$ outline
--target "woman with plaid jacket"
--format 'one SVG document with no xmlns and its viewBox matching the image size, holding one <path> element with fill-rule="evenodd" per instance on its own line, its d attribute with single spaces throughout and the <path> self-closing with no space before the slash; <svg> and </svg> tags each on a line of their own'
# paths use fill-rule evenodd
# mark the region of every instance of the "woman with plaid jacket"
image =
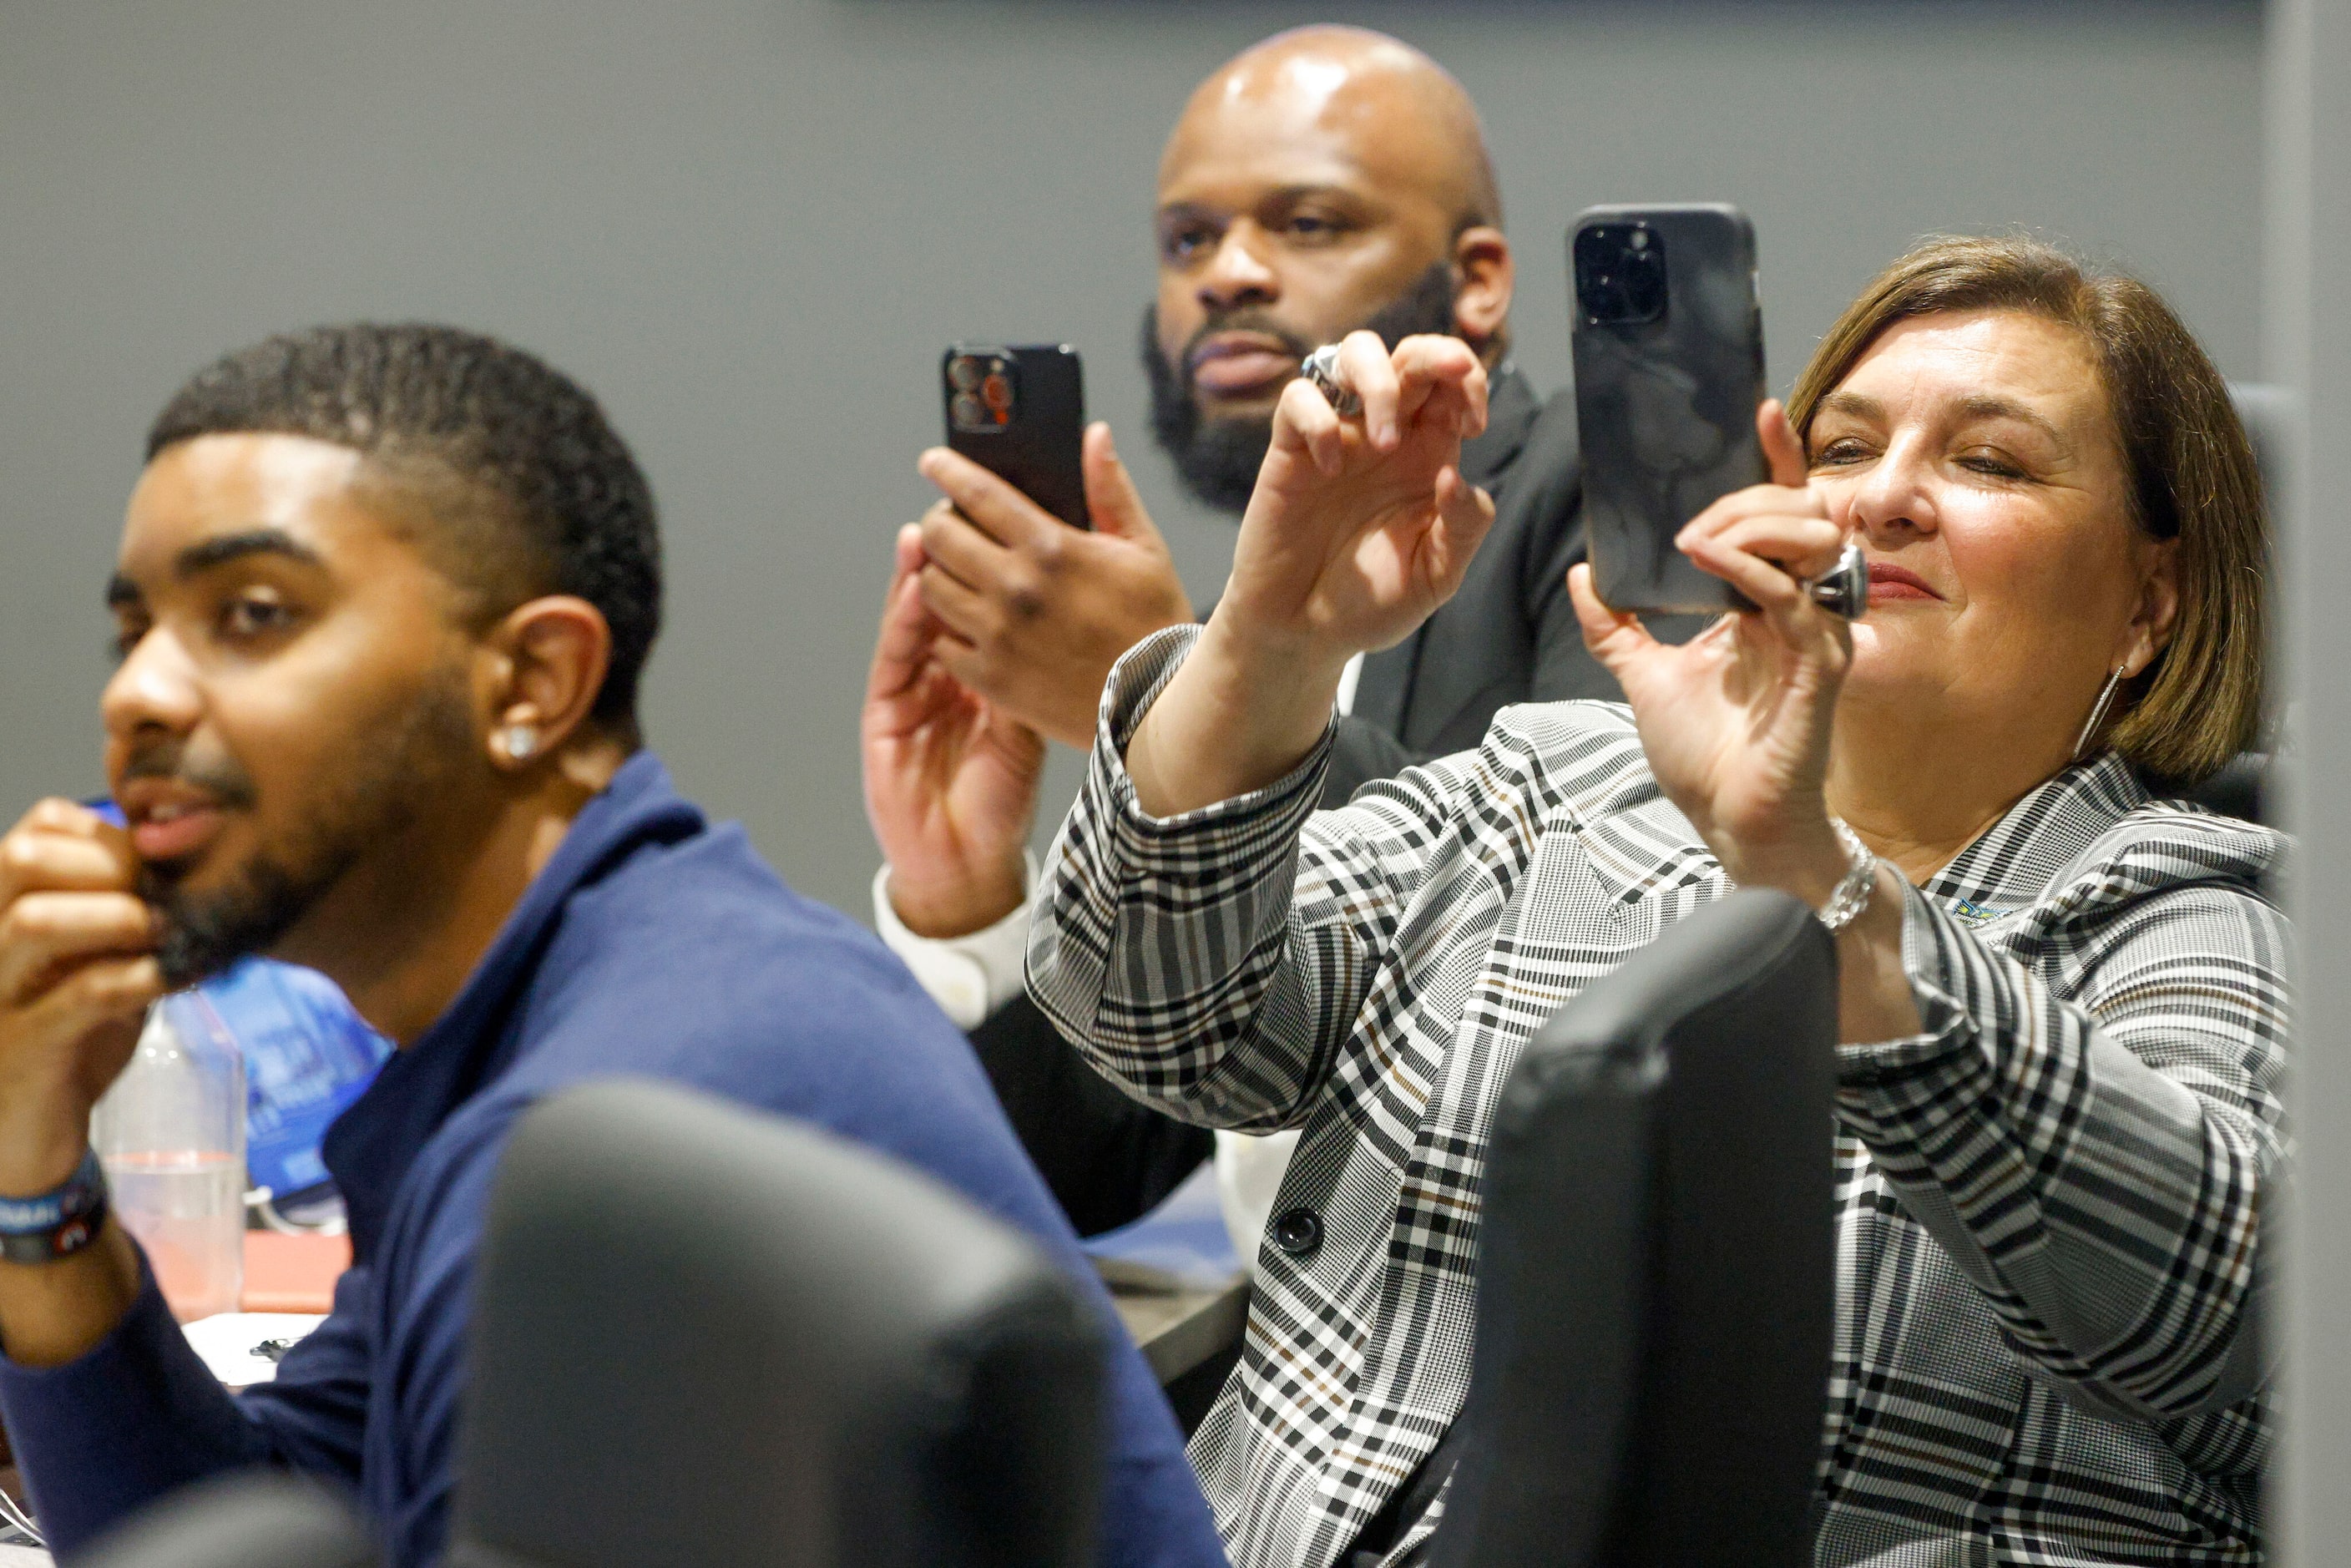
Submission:
<svg viewBox="0 0 2351 1568">
<path fill-rule="evenodd" d="M 1687 527 L 1679 548 L 1756 606 L 1672 647 L 1571 580 L 1587 640 L 1631 700 L 1505 709 L 1479 748 L 1365 788 L 1342 810 L 1312 813 L 1340 667 L 1405 633 L 1456 585 L 1491 510 L 1452 465 L 1482 417 L 1483 375 L 1458 341 L 1350 337 L 1338 356 L 1344 414 L 1305 380 L 1290 386 L 1216 615 L 1140 643 L 1112 676 L 1089 779 L 1053 852 L 1029 956 L 1033 994 L 1105 1074 L 1184 1116 L 1214 1126 L 1303 1134 L 1265 1239 L 1244 1361 L 1192 1449 L 1240 1568 L 1410 1561 L 1442 1511 L 1435 1453 L 1467 1391 L 1479 1181 L 1489 1108 L 1520 1045 L 1559 1004 L 1670 923 L 1739 883 L 1782 887 L 1830 917 L 1840 954 L 1838 1328 L 1817 1474 L 1820 1563 L 2257 1563 L 2269 1414 L 2257 1332 L 2261 1224 L 2287 1154 L 2277 1087 L 2286 1030 L 2286 925 L 2264 891 L 2283 847 L 2276 834 L 2165 799 L 2246 745 L 2261 706 L 2266 545 L 2257 472 L 2220 377 L 2154 294 L 2026 241 L 1946 240 L 1897 261 L 1831 330 L 1788 404 L 1760 413 L 1773 482 L 1722 498 Z M 1854 541 L 1867 558 L 1867 612 L 1849 624 L 1807 591 Z"/>
</svg>

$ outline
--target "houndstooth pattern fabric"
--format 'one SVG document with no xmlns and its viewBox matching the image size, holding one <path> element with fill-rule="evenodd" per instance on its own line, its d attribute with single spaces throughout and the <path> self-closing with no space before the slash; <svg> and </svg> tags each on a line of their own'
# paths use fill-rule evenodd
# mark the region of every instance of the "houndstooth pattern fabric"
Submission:
<svg viewBox="0 0 2351 1568">
<path fill-rule="evenodd" d="M 2258 1492 L 2272 1427 L 2255 1333 L 2257 1216 L 2286 1151 L 2278 1087 L 2286 1029 L 2286 924 L 2260 891 L 2283 848 L 2275 833 L 2150 798 L 2129 767 L 2106 756 L 2036 788 L 1907 904 L 1903 957 L 1927 1029 L 1917 1038 L 1840 1051 L 1836 1336 L 1815 1496 L 1819 1564 L 2251 1563 L 2262 1556 Z M 1139 810 L 1121 760 L 1126 737 L 1198 633 L 1181 627 L 1137 645 L 1112 678 L 1089 778 L 1050 857 L 1029 956 L 1030 989 L 1065 1033 L 1129 1091 L 1212 1127 L 1303 1132 L 1274 1212 L 1314 1211 L 1321 1246 L 1297 1258 L 1267 1240 L 1242 1360 L 1191 1450 L 1238 1568 L 1322 1568 L 1338 1560 L 1459 1412 L 1469 1380 L 1480 1175 L 1492 1105 L 1523 1041 L 1570 996 L 1729 886 L 1718 863 L 1654 785 L 1625 708 L 1583 702 L 1505 709 L 1479 748 L 1364 789 L 1346 809 L 1312 815 L 1323 753 L 1264 790 L 1162 821 Z M 1442 1500 L 1389 1553 L 1402 1563 L 1433 1530 Z"/>
</svg>

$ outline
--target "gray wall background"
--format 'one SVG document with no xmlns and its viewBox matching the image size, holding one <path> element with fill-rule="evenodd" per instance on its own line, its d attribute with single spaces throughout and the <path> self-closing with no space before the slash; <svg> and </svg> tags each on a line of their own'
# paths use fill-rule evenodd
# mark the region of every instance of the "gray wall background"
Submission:
<svg viewBox="0 0 2351 1568">
<path fill-rule="evenodd" d="M 775 863 L 804 891 L 860 912 L 874 857 L 858 804 L 854 715 L 893 528 L 928 501 L 911 460 L 936 434 L 935 354 L 951 338 L 1068 339 L 1087 352 L 1092 408 L 1117 428 L 1196 596 L 1214 592 L 1230 546 L 1227 526 L 1184 506 L 1147 440 L 1133 345 L 1151 280 L 1148 199 L 1159 144 L 1189 87 L 1225 56 L 1281 25 L 1332 16 L 1386 26 L 1449 64 L 1484 109 L 1521 256 L 1520 361 L 1545 388 L 1567 364 L 1561 234 L 1572 212 L 1595 200 L 1735 199 L 1758 220 L 1773 376 L 1783 386 L 1839 306 L 1908 239 L 1928 230 L 2027 226 L 2129 263 L 2170 294 L 2231 376 L 2261 372 L 2262 13 L 2252 4 L 1550 4 L 1302 7 L 1065 0 L 711 0 L 189 5 L 183 0 L 0 0 L 0 816 L 44 792 L 99 787 L 94 700 L 105 672 L 99 593 L 147 419 L 185 372 L 267 330 L 335 318 L 442 319 L 500 333 L 545 354 L 599 391 L 651 473 L 665 515 L 671 620 L 649 680 L 649 732 L 691 794 L 748 825 Z M 1061 758 L 1050 819 L 1075 778 Z"/>
</svg>

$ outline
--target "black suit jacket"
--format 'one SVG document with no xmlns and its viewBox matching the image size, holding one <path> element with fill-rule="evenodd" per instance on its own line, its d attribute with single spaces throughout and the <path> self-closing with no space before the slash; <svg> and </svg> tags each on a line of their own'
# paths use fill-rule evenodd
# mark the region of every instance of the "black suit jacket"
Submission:
<svg viewBox="0 0 2351 1568">
<path fill-rule="evenodd" d="M 1341 718 L 1322 805 L 1343 804 L 1361 784 L 1479 744 L 1498 708 L 1512 703 L 1620 695 L 1614 681 L 1585 651 L 1565 584 L 1568 569 L 1583 557 L 1576 417 L 1572 392 L 1541 404 L 1524 377 L 1507 365 L 1492 384 L 1488 430 L 1462 448 L 1462 475 L 1494 496 L 1498 515 L 1459 591 L 1401 644 L 1365 658 L 1350 716 Z M 1092 1071 L 1024 995 L 990 1014 L 970 1037 L 1022 1142 L 1081 1236 L 1113 1228 L 1146 1213 L 1212 1153 L 1214 1134 L 1129 1099 Z"/>
</svg>

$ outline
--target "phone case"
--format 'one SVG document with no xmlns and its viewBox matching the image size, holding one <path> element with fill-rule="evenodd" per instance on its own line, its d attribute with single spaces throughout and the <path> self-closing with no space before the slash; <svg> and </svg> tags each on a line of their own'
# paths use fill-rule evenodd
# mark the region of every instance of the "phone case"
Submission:
<svg viewBox="0 0 2351 1568">
<path fill-rule="evenodd" d="M 1573 362 L 1582 448 L 1584 522 L 1597 592 L 1613 609 L 1653 612 L 1716 612 L 1746 602 L 1728 584 L 1698 569 L 1672 545 L 1677 533 L 1716 498 L 1769 476 L 1754 423 L 1766 382 L 1753 229 L 1744 214 L 1725 204 L 1594 207 L 1578 215 L 1570 232 L 1570 258 Z"/>
<path fill-rule="evenodd" d="M 949 448 L 998 475 L 1061 520 L 1081 529 L 1089 527 L 1081 457 L 1084 414 L 1080 354 L 1069 345 L 998 346 L 957 344 L 947 350 L 941 361 L 943 408 Z"/>
</svg>

